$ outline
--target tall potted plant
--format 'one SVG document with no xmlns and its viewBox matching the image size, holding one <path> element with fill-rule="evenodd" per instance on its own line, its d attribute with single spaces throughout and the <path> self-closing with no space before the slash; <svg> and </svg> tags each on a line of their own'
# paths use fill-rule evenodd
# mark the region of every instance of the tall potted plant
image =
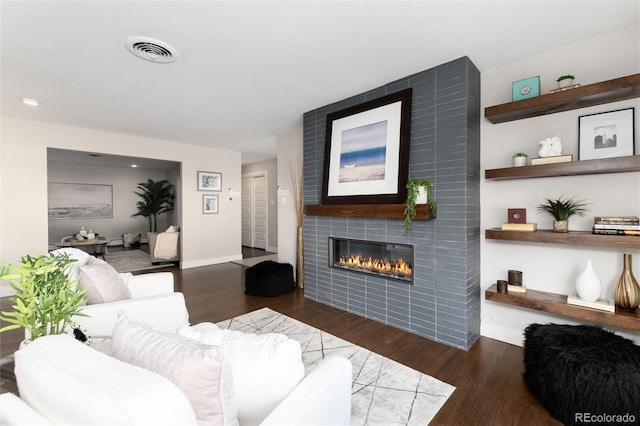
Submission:
<svg viewBox="0 0 640 426">
<path fill-rule="evenodd" d="M 412 220 L 416 217 L 416 212 L 415 208 L 416 204 L 428 204 L 432 214 L 436 215 L 437 205 L 435 199 L 434 200 L 431 193 L 432 183 L 427 179 L 418 179 L 416 180 L 409 180 L 406 186 L 407 190 L 407 197 L 405 203 L 405 208 L 404 212 L 405 218 L 404 222 L 405 232 L 409 234 L 412 228 Z"/>
<path fill-rule="evenodd" d="M 50 334 L 59 334 L 64 332 L 67 325 L 72 324 L 71 317 L 75 315 L 87 316 L 80 311 L 85 302 L 84 294 L 87 289 L 77 289 L 76 281 L 69 279 L 69 270 L 74 259 L 65 254 L 53 254 L 46 255 L 26 256 L 22 257 L 19 266 L 11 265 L 4 265 L 0 271 L 0 279 L 10 281 L 15 295 L 11 297 L 13 311 L 0 312 L 0 320 L 5 321 L 8 325 L 0 329 L 1 332 L 24 327 L 31 340 Z"/>
<path fill-rule="evenodd" d="M 548 213 L 552 215 L 554 219 L 553 224 L 553 232 L 568 232 L 568 218 L 573 215 L 584 216 L 589 211 L 586 207 L 587 203 L 582 200 L 576 200 L 575 197 L 565 198 L 562 196 L 554 200 L 554 199 L 545 198 L 546 202 L 538 206 L 538 211 Z"/>
<path fill-rule="evenodd" d="M 158 181 L 149 178 L 146 182 L 139 183 L 137 187 L 140 192 L 133 192 L 142 198 L 136 205 L 138 212 L 130 217 L 136 217 L 141 216 L 147 218 L 149 223 L 149 232 L 157 232 L 157 223 L 159 215 L 168 212 L 173 211 L 174 207 L 174 186 L 165 179 Z"/>
</svg>

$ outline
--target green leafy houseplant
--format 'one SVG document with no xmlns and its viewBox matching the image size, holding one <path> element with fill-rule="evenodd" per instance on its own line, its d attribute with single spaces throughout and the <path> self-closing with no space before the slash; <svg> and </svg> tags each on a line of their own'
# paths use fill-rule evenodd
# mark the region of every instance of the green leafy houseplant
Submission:
<svg viewBox="0 0 640 426">
<path fill-rule="evenodd" d="M 551 214 L 554 219 L 553 227 L 553 231 L 558 232 L 568 232 L 568 227 L 567 222 L 570 216 L 574 215 L 583 216 L 588 212 L 587 205 L 583 200 L 576 200 L 575 197 L 565 198 L 562 196 L 557 199 L 553 199 L 545 198 L 546 202 L 538 206 L 539 211 Z"/>
<path fill-rule="evenodd" d="M 437 205 L 431 194 L 432 183 L 427 179 L 420 179 L 418 180 L 411 180 L 406 184 L 407 192 L 407 197 L 405 203 L 405 207 L 404 214 L 405 218 L 404 223 L 405 233 L 410 234 L 412 227 L 412 221 L 416 215 L 415 207 L 420 188 L 424 186 L 427 196 L 428 204 L 431 211 L 435 216 L 437 209 Z"/>
<path fill-rule="evenodd" d="M 571 80 L 575 79 L 575 77 L 574 75 L 566 74 L 567 75 L 562 75 L 558 77 L 556 81 L 559 82 L 563 80 Z"/>
<path fill-rule="evenodd" d="M 69 279 L 69 271 L 71 263 L 76 261 L 65 254 L 22 256 L 19 267 L 11 264 L 2 266 L 0 273 L 0 279 L 10 281 L 15 295 L 11 297 L 13 311 L 0 313 L 0 320 L 7 322 L 7 326 L 0 328 L 0 332 L 16 329 L 24 327 L 32 340 L 45 335 L 62 333 L 67 325 L 71 323 L 71 317 L 75 315 L 87 316 L 80 311 L 85 302 L 84 294 L 86 290 L 76 290 L 76 281 Z"/>
<path fill-rule="evenodd" d="M 525 153 L 520 151 L 521 152 L 516 152 L 513 156 L 513 158 L 520 157 L 527 157 L 529 156 Z"/>
<path fill-rule="evenodd" d="M 139 183 L 137 187 L 139 192 L 133 191 L 143 199 L 135 204 L 139 211 L 130 217 L 136 217 L 141 216 L 147 218 L 149 222 L 149 232 L 157 232 L 157 221 L 159 215 L 173 210 L 174 206 L 174 186 L 165 179 L 158 181 L 149 178 L 146 182 Z"/>
</svg>

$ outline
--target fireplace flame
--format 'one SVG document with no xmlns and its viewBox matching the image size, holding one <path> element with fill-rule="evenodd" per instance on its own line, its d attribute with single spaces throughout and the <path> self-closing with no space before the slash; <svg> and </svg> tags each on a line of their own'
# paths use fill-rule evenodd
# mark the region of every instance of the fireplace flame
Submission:
<svg viewBox="0 0 640 426">
<path fill-rule="evenodd" d="M 400 258 L 396 260 L 380 259 L 369 257 L 365 257 L 358 253 L 342 256 L 336 262 L 339 266 L 385 274 L 390 274 L 402 277 L 412 277 L 412 270 L 411 265 Z"/>
</svg>

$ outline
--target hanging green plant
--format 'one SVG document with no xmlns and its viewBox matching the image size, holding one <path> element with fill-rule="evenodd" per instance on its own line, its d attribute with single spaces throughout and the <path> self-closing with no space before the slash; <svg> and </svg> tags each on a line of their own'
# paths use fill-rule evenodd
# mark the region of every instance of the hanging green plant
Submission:
<svg viewBox="0 0 640 426">
<path fill-rule="evenodd" d="M 416 180 L 411 180 L 406 184 L 407 192 L 407 197 L 405 203 L 405 207 L 404 214 L 405 218 L 404 223 L 405 233 L 410 234 L 412 227 L 412 221 L 416 215 L 415 204 L 416 206 L 416 201 L 420 192 L 420 188 L 424 188 L 427 196 L 427 202 L 433 215 L 435 215 L 437 210 L 437 204 L 431 193 L 432 183 L 427 179 L 420 179 Z"/>
</svg>

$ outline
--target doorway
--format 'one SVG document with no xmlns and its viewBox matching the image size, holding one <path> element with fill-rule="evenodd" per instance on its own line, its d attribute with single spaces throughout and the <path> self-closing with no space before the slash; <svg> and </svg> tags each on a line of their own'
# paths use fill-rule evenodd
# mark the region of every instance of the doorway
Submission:
<svg viewBox="0 0 640 426">
<path fill-rule="evenodd" d="M 248 247 L 266 250 L 268 237 L 267 232 L 268 216 L 267 199 L 267 180 L 266 173 L 255 173 L 242 176 L 242 245 Z"/>
</svg>

